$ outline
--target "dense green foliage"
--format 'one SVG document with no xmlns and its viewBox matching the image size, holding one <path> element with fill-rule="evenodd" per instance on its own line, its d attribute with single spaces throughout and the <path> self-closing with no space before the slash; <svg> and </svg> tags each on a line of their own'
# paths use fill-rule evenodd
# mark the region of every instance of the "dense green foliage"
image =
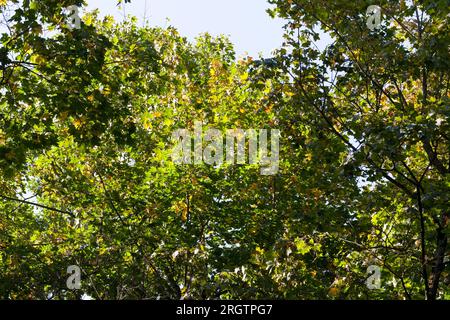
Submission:
<svg viewBox="0 0 450 320">
<path fill-rule="evenodd" d="M 71 1 L 0 1 L 0 9 L 7 25 L 0 40 L 0 299 L 74 299 L 86 294 L 97 299 L 214 298 L 355 299 L 450 299 L 450 273 L 448 244 L 450 209 L 449 1 L 379 1 L 384 13 L 381 28 L 371 31 L 366 26 L 366 9 L 372 1 L 271 0 L 275 7 L 268 13 L 286 19 L 285 43 L 271 59 L 236 59 L 232 44 L 224 37 L 201 36 L 191 44 L 173 28 L 138 27 L 133 19 L 118 24 L 111 18 L 98 19 L 96 12 L 84 15 L 81 29 L 68 29 L 62 9 L 75 3 Z M 280 171 L 272 176 L 261 175 L 258 165 L 175 165 L 171 159 L 172 133 L 179 128 L 193 129 L 195 120 L 221 130 L 237 128 L 281 129 Z M 67 266 L 76 264 L 82 268 L 82 290 L 67 290 Z M 365 282 L 368 265 L 381 267 L 382 288 L 370 291 Z M 332 39 L 326 49 L 316 46 L 317 40 L 326 34 Z"/>
</svg>

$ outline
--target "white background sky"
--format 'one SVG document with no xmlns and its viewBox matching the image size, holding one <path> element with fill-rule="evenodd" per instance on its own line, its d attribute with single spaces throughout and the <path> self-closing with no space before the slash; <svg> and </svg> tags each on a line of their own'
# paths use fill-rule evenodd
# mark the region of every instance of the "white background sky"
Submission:
<svg viewBox="0 0 450 320">
<path fill-rule="evenodd" d="M 145 16 L 151 26 L 166 26 L 171 25 L 177 28 L 182 36 L 186 36 L 189 40 L 193 40 L 199 33 L 208 32 L 214 35 L 224 34 L 228 36 L 234 45 L 238 57 L 247 54 L 256 58 L 261 53 L 266 57 L 270 56 L 273 49 L 280 47 L 283 41 L 282 35 L 283 31 L 282 27 L 284 23 L 282 19 L 273 19 L 266 13 L 266 9 L 270 7 L 266 0 L 134 0 L 118 8 L 116 0 L 88 0 L 87 10 L 100 9 L 100 16 L 112 15 L 118 20 L 123 20 L 124 14 L 137 16 L 141 25 Z"/>
</svg>

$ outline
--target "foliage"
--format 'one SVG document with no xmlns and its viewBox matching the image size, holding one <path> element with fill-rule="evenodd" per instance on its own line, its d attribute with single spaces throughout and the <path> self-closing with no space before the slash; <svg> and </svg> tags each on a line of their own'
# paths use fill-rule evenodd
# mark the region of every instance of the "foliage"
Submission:
<svg viewBox="0 0 450 320">
<path fill-rule="evenodd" d="M 432 299 L 449 297 L 448 233 L 450 174 L 448 66 L 448 8 L 445 1 L 424 1 L 416 6 L 408 2 L 383 1 L 383 10 L 389 12 L 380 30 L 370 31 L 365 25 L 367 1 L 270 1 L 276 6 L 268 13 L 286 18 L 286 43 L 272 59 L 236 59 L 232 44 L 226 38 L 203 34 L 190 43 L 173 28 L 138 27 L 134 18 L 118 24 L 110 16 L 100 20 L 95 12 L 84 15 L 81 29 L 68 29 L 62 9 L 74 3 L 47 0 L 0 2 L 0 11 L 9 17 L 8 28 L 1 36 L 0 61 L 0 297 L 6 299 L 78 299 L 85 294 L 97 299 L 239 299 L 243 298 L 326 299 Z M 195 120 L 220 130 L 238 128 L 281 129 L 280 171 L 272 176 L 262 176 L 257 165 L 175 165 L 171 160 L 172 133 L 181 127 L 192 131 Z M 370 291 L 365 284 L 368 265 L 382 266 L 382 288 Z M 67 266 L 76 264 L 82 268 L 82 290 L 67 290 Z M 322 51 L 314 42 L 327 33 L 333 41 Z"/>
</svg>

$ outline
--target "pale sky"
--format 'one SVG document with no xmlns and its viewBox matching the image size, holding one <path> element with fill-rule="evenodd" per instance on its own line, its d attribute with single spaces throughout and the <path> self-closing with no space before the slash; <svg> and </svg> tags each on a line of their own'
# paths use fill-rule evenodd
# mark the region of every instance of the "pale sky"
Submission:
<svg viewBox="0 0 450 320">
<path fill-rule="evenodd" d="M 117 7 L 117 0 L 88 0 L 88 10 L 99 9 L 101 17 L 108 14 L 121 21 L 124 16 L 124 12 L 138 17 L 141 24 L 145 15 L 151 26 L 166 26 L 171 25 L 177 28 L 182 36 L 192 40 L 201 33 L 208 32 L 214 35 L 224 34 L 228 36 L 234 45 L 238 57 L 247 54 L 256 58 L 261 53 L 266 57 L 271 56 L 272 50 L 281 47 L 284 21 L 280 19 L 273 19 L 266 13 L 266 9 L 270 7 L 266 0 L 134 0 L 130 3 L 124 4 L 124 8 Z"/>
</svg>

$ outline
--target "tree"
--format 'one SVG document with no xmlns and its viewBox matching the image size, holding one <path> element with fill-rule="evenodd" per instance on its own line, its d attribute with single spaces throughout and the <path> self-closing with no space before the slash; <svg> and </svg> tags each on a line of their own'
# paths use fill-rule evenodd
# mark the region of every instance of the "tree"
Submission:
<svg viewBox="0 0 450 320">
<path fill-rule="evenodd" d="M 1 263 L 6 272 L 1 296 L 8 298 L 80 298 L 80 292 L 69 292 L 65 286 L 66 270 L 68 265 L 79 265 L 83 271 L 83 293 L 99 299 L 148 298 L 214 297 L 222 294 L 217 285 L 217 274 L 234 269 L 244 263 L 256 244 L 251 237 L 260 232 L 259 242 L 265 242 L 263 226 L 259 220 L 268 209 L 262 207 L 256 217 L 249 214 L 255 187 L 251 188 L 260 178 L 259 169 L 252 166 L 215 168 L 207 166 L 175 166 L 170 159 L 171 135 L 176 128 L 192 128 L 195 121 L 200 120 L 212 127 L 223 129 L 238 127 L 266 127 L 272 114 L 263 110 L 264 91 L 271 83 L 263 84 L 263 89 L 251 87 L 247 71 L 250 60 L 236 62 L 231 44 L 224 37 L 214 38 L 206 34 L 194 44 L 189 43 L 172 28 L 138 28 L 134 19 L 117 25 L 110 17 L 100 22 L 93 13 L 85 16 L 81 29 L 62 30 L 52 37 L 40 37 L 6 80 L 6 86 L 14 84 L 20 91 L 9 90 L 2 105 L 2 114 L 9 117 L 1 124 L 6 136 L 4 147 L 6 155 L 13 152 L 14 159 L 2 163 L 6 187 L 1 196 L 6 201 L 4 211 L 12 210 L 30 224 L 23 233 L 14 216 L 6 216 L 4 226 L 12 234 L 3 244 L 7 254 Z M 38 134 L 51 138 L 45 144 L 40 137 L 32 148 L 23 141 L 23 136 Z M 19 254 L 16 246 L 22 242 L 27 244 Z M 26 193 L 34 195 L 34 200 L 22 200 Z M 258 182 L 267 190 L 268 178 Z M 18 49 L 10 49 L 10 56 Z M 15 120 L 16 127 L 8 125 Z M 14 261 L 8 258 L 18 255 Z"/>
<path fill-rule="evenodd" d="M 95 12 L 84 15 L 80 29 L 68 28 L 62 9 L 74 3 L 48 1 L 0 1 L 0 9 L 9 19 L 1 37 L 0 60 L 0 249 L 0 297 L 7 299 L 79 299 L 85 294 L 97 299 L 265 299 L 433 299 L 449 297 L 448 235 L 449 181 L 448 9 L 444 2 L 382 2 L 383 22 L 379 29 L 369 30 L 366 25 L 366 2 L 353 3 L 297 0 L 271 2 L 277 6 L 269 13 L 287 19 L 285 45 L 271 58 L 237 60 L 230 40 L 205 34 L 190 43 L 173 28 L 138 27 L 134 18 L 117 24 L 110 16 L 100 20 Z M 230 165 L 177 164 L 172 161 L 173 133 L 182 128 L 193 132 L 196 121 L 224 133 L 228 129 L 281 129 L 279 172 L 263 176 L 257 164 Z M 382 266 L 382 287 L 371 291 L 365 282 L 369 265 Z M 66 285 L 68 265 L 81 267 L 82 290 L 69 290 Z M 316 47 L 315 41 L 327 34 L 332 39 L 324 51 Z"/>
<path fill-rule="evenodd" d="M 357 226 L 358 231 L 345 241 L 356 253 L 350 268 L 354 270 L 363 258 L 376 261 L 401 284 L 403 292 L 401 296 L 407 298 L 424 297 L 431 300 L 449 295 L 443 280 L 448 277 L 448 241 L 450 156 L 449 134 L 449 62 L 448 1 L 380 1 L 383 21 L 378 29 L 371 30 L 366 26 L 368 1 L 346 2 L 312 1 L 272 1 L 277 6 L 270 13 L 287 19 L 285 47 L 279 50 L 280 67 L 291 75 L 293 96 L 290 104 L 297 106 L 291 117 L 307 116 L 317 120 L 325 131 L 339 139 L 346 147 L 345 161 L 333 163 L 343 169 L 341 174 L 356 177 L 362 189 L 356 203 L 351 208 L 355 218 L 350 221 Z M 332 39 L 322 51 L 315 44 L 325 34 Z"/>
</svg>

